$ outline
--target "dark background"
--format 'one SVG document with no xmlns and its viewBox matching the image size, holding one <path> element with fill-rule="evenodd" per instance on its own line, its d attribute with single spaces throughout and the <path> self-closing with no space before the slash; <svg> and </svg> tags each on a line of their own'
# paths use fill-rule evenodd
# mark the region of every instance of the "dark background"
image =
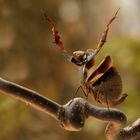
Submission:
<svg viewBox="0 0 140 140">
<path fill-rule="evenodd" d="M 107 55 L 111 55 L 115 65 L 121 74 L 123 81 L 123 91 L 129 95 L 124 103 L 118 106 L 128 117 L 129 123 L 130 123 L 137 119 L 140 115 L 139 107 L 140 105 L 140 57 L 140 16 L 138 16 L 140 12 L 140 2 L 137 0 L 110 0 L 106 1 L 98 0 L 42 0 L 38 1 L 34 0 L 0 0 L 0 76 L 6 79 L 40 92 L 43 95 L 59 103 L 64 104 L 73 97 L 76 90 L 79 85 L 78 68 L 65 60 L 56 46 L 53 42 L 53 38 L 50 26 L 45 22 L 39 10 L 44 9 L 49 17 L 50 17 L 55 21 L 56 25 L 59 30 L 66 49 L 70 52 L 77 50 L 85 50 L 89 48 L 95 48 L 108 21 L 114 14 L 118 8 L 121 8 L 117 18 L 112 25 L 108 37 L 107 42 L 97 57 L 97 64 Z M 83 140 L 87 139 L 92 140 L 96 139 L 105 140 L 104 133 L 106 124 L 107 123 L 89 119 L 86 123 L 81 132 L 69 132 L 62 129 L 59 126 L 52 118 L 41 112 L 37 111 L 22 103 L 16 100 L 1 94 L 0 99 L 0 140 L 76 140 L 78 139 Z M 94 105 L 95 103 L 92 97 L 90 100 Z M 82 96 L 80 92 L 78 96 Z"/>
</svg>

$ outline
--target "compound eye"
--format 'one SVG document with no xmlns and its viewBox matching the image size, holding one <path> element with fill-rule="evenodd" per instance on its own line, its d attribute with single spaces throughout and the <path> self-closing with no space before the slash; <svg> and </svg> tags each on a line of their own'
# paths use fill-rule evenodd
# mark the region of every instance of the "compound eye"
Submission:
<svg viewBox="0 0 140 140">
<path fill-rule="evenodd" d="M 87 56 L 86 53 L 83 57 L 83 62 L 87 62 Z"/>
</svg>

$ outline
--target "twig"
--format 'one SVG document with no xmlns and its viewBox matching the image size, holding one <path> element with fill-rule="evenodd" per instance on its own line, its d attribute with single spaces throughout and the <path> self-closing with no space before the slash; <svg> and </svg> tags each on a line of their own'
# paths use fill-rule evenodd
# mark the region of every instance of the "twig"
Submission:
<svg viewBox="0 0 140 140">
<path fill-rule="evenodd" d="M 57 113 L 60 107 L 60 105 L 52 101 L 47 98 L 46 98 L 43 96 L 42 96 L 38 93 L 32 90 L 25 88 L 14 83 L 8 81 L 1 78 L 0 79 L 0 91 L 1 91 L 7 95 L 10 96 L 14 96 L 12 97 L 16 98 L 21 101 L 29 105 L 34 108 L 44 112 L 50 115 L 54 118 L 57 119 Z"/>
<path fill-rule="evenodd" d="M 53 101 L 52 101 L 36 92 L 32 90 L 23 87 L 16 84 L 0 78 L 0 91 L 4 93 L 9 96 L 13 96 L 13 97 L 18 99 L 23 102 L 28 104 L 34 108 L 44 112 L 51 116 L 52 117 L 65 129 L 71 131 L 77 131 L 81 130 L 85 123 L 85 120 L 89 117 L 100 120 L 109 122 L 106 128 L 105 135 L 106 133 L 106 138 L 109 140 L 129 140 L 136 137 L 136 136 L 140 136 L 140 119 L 139 119 L 132 124 L 132 126 L 128 127 L 124 127 L 126 123 L 126 118 L 125 114 L 120 111 L 119 110 L 110 108 L 111 109 L 106 108 L 102 108 L 94 106 L 93 105 L 88 103 L 86 99 L 80 98 L 74 98 L 71 102 L 71 100 L 67 103 L 65 105 L 61 105 Z"/>
</svg>

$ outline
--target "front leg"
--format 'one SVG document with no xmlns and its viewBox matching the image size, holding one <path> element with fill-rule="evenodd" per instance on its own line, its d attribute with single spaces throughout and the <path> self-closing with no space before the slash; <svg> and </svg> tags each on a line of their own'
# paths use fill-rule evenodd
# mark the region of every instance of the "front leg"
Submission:
<svg viewBox="0 0 140 140">
<path fill-rule="evenodd" d="M 105 44 L 108 33 L 110 26 L 114 20 L 115 20 L 120 9 L 120 7 L 116 12 L 115 14 L 109 21 L 105 28 L 104 32 L 103 32 L 100 40 L 97 46 L 97 49 L 95 50 L 96 54 L 98 53 L 103 46 Z"/>
<path fill-rule="evenodd" d="M 65 59 L 67 59 L 67 60 L 72 62 L 73 56 L 67 53 L 67 52 L 64 47 L 63 43 L 60 37 L 58 29 L 55 27 L 55 24 L 53 20 L 49 18 L 48 17 L 47 15 L 43 10 L 42 13 L 44 17 L 44 19 L 48 22 L 52 29 L 52 31 L 54 38 L 54 42 L 58 47 L 62 53 Z"/>
</svg>

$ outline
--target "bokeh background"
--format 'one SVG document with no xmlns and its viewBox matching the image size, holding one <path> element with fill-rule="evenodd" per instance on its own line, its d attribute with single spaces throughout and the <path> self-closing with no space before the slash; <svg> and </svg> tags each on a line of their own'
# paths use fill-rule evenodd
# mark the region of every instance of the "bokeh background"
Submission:
<svg viewBox="0 0 140 140">
<path fill-rule="evenodd" d="M 140 28 L 140 0 L 79 0 L 42 0 L 38 1 L 32 0 L 0 0 L 0 76 L 6 79 L 40 92 L 43 95 L 59 103 L 63 104 L 72 98 L 79 84 L 78 68 L 65 60 L 56 46 L 53 42 L 53 38 L 51 30 L 49 26 L 42 17 L 40 10 L 44 9 L 49 17 L 55 20 L 56 25 L 59 30 L 65 47 L 70 53 L 76 50 L 85 50 L 89 48 L 95 48 L 100 38 L 106 24 L 118 8 L 121 8 L 117 18 L 113 23 L 109 32 L 107 42 L 97 57 L 97 64 L 107 55 L 111 55 L 114 61 L 114 64 L 121 74 L 123 81 L 123 92 L 125 92 L 129 95 L 125 102 L 117 107 L 123 111 L 127 116 L 130 123 L 140 117 L 140 112 L 139 108 L 140 104 Z M 62 129 L 59 126 L 53 119 L 45 114 L 34 109 L 10 97 L 5 96 L 1 92 L 0 99 L 0 140 L 78 140 L 76 139 L 85 140 L 85 139 L 92 140 L 105 140 L 104 131 L 107 123 L 89 119 L 86 123 L 84 128 L 79 132 L 69 132 Z M 91 99 L 92 103 L 95 104 L 94 100 Z M 79 96 L 83 96 L 79 92 Z"/>
</svg>

